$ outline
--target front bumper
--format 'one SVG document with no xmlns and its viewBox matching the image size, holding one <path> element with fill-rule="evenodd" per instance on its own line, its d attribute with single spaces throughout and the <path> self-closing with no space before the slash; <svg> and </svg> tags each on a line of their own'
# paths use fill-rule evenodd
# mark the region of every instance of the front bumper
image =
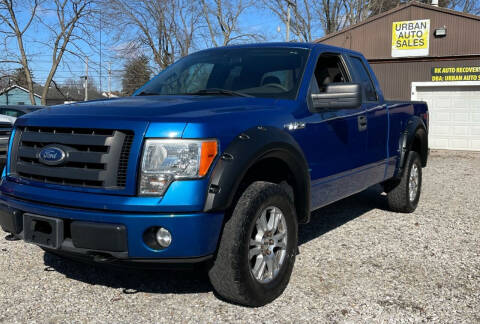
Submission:
<svg viewBox="0 0 480 324">
<path fill-rule="evenodd" d="M 149 213 L 116 212 L 62 207 L 23 200 L 3 194 L 0 194 L 0 225 L 7 231 L 20 238 L 25 239 L 25 230 L 23 225 L 24 213 L 38 215 L 62 220 L 62 235 L 57 251 L 61 253 L 67 253 L 85 255 L 106 255 L 118 259 L 155 259 L 172 261 L 186 259 L 201 259 L 214 253 L 217 245 L 223 222 L 223 214 L 197 213 L 173 213 L 169 214 Z M 169 247 L 161 250 L 155 250 L 147 246 L 143 239 L 143 235 L 151 226 L 167 228 L 171 232 L 172 242 Z M 87 247 L 84 240 L 78 239 L 82 236 L 75 233 L 80 227 L 86 235 L 92 235 Z M 72 225 L 78 229 L 72 231 Z"/>
</svg>

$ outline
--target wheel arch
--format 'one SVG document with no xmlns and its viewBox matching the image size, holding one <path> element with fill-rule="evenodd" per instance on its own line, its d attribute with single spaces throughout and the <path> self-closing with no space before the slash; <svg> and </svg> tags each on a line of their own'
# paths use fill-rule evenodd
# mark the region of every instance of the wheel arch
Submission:
<svg viewBox="0 0 480 324">
<path fill-rule="evenodd" d="M 275 127 L 254 127 L 237 136 L 221 155 L 213 170 L 210 178 L 204 211 L 228 211 L 248 185 L 254 181 L 267 181 L 277 183 L 285 181 L 292 187 L 296 212 L 299 222 L 308 222 L 310 215 L 310 178 L 308 165 L 301 149 L 291 135 Z"/>
<path fill-rule="evenodd" d="M 412 116 L 408 121 L 405 130 L 400 138 L 399 148 L 400 154 L 399 162 L 397 168 L 397 177 L 401 177 L 404 169 L 408 154 L 408 152 L 412 151 L 416 151 L 419 155 L 422 163 L 422 167 L 425 167 L 427 165 L 428 155 L 428 136 L 427 129 L 422 119 L 417 116 Z"/>
</svg>

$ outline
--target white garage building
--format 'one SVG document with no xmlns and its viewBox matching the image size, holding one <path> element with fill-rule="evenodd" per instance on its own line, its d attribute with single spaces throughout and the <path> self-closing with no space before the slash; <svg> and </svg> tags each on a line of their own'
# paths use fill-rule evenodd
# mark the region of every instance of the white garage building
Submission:
<svg viewBox="0 0 480 324">
<path fill-rule="evenodd" d="M 460 82 L 412 82 L 412 100 L 426 101 L 430 109 L 430 121 L 429 144 L 430 148 L 437 149 L 470 150 L 480 151 L 480 82 L 471 82 L 464 81 Z"/>
</svg>

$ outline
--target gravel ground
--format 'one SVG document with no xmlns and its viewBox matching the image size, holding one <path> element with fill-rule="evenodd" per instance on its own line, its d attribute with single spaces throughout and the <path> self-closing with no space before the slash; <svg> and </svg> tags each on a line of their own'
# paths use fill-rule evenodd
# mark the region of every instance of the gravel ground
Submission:
<svg viewBox="0 0 480 324">
<path fill-rule="evenodd" d="M 0 322 L 39 322 L 44 323 L 81 322 L 333 322 L 348 323 L 395 322 L 480 323 L 480 154 L 459 152 L 432 152 L 428 166 L 424 171 L 424 185 L 420 204 L 415 213 L 408 215 L 396 214 L 386 211 L 385 199 L 376 187 L 315 212 L 311 223 L 300 227 L 300 251 L 289 286 L 281 297 L 265 307 L 253 309 L 229 304 L 216 297 L 206 277 L 198 272 L 159 271 L 155 272 L 123 272 L 101 267 L 80 264 L 45 253 L 37 247 L 20 242 L 8 242 L 0 229 Z"/>
</svg>

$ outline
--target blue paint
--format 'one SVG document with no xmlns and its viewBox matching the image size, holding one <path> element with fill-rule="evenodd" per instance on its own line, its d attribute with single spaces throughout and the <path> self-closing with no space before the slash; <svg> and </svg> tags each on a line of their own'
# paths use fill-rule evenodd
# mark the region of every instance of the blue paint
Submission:
<svg viewBox="0 0 480 324">
<path fill-rule="evenodd" d="M 405 102 L 396 103 L 385 101 L 377 81 L 362 55 L 353 51 L 317 44 L 274 43 L 239 46 L 245 48 L 270 47 L 303 48 L 310 50 L 295 99 L 287 99 L 244 97 L 180 95 L 170 96 L 138 96 L 49 107 L 17 119 L 16 127 L 31 126 L 128 130 L 134 133 L 128 164 L 125 188 L 104 189 L 47 183 L 24 179 L 10 173 L 10 162 L 0 187 L 0 203 L 20 210 L 47 216 L 98 222 L 123 224 L 127 227 L 129 256 L 150 258 L 203 256 L 215 252 L 223 221 L 222 213 L 203 213 L 209 180 L 216 161 L 206 176 L 200 179 L 179 180 L 172 182 L 163 197 L 142 197 L 137 195 L 138 175 L 144 138 L 215 138 L 218 142 L 221 154 L 240 133 L 253 127 L 270 126 L 290 133 L 300 146 L 307 160 L 311 181 L 311 210 L 315 209 L 367 188 L 392 176 L 399 156 L 398 148 L 400 136 L 412 114 L 426 114 L 425 105 Z M 325 52 L 343 54 L 350 69 L 349 54 L 360 56 L 372 77 L 378 96 L 378 101 L 365 103 L 356 109 L 342 109 L 313 114 L 308 108 L 307 98 L 318 57 Z M 172 232 L 173 240 L 172 246 L 162 251 L 154 251 L 144 245 L 142 238 L 143 233 L 149 226 L 164 226 Z M 363 115 L 368 117 L 368 130 L 358 131 L 358 117 Z M 306 128 L 289 131 L 284 126 L 290 123 L 302 123 Z M 357 76 L 353 73 L 353 82 L 358 82 Z M 8 148 L 11 154 L 12 146 L 11 141 Z"/>
<path fill-rule="evenodd" d="M 215 250 L 223 221 L 223 214 L 183 213 L 153 214 L 136 212 L 126 213 L 116 213 L 109 211 L 90 211 L 83 209 L 72 209 L 27 202 L 2 195 L 0 199 L 0 205 L 6 205 L 30 213 L 59 218 L 116 224 L 124 224 L 127 228 L 129 257 L 134 258 L 185 258 L 198 257 L 212 254 Z M 156 251 L 147 247 L 141 239 L 144 232 L 151 226 L 161 226 L 170 230 L 173 238 L 171 246 L 166 249 Z"/>
<path fill-rule="evenodd" d="M 13 128 L 11 133 L 10 136 L 8 146 L 8 152 L 11 152 L 13 143 L 14 135 L 15 137 L 16 130 L 17 129 Z M 2 175 L 2 178 L 8 174 L 9 170 L 10 163 L 10 159 L 7 158 L 5 167 L 4 169 L 5 175 Z"/>
<path fill-rule="evenodd" d="M 7 175 L 7 181 L 4 182 L 0 188 L 1 192 L 18 197 L 23 198 L 28 197 L 29 200 L 47 203 L 57 205 L 64 205 L 76 208 L 82 208 L 111 211 L 120 212 L 147 212 L 151 213 L 156 212 L 160 213 L 177 212 L 194 212 L 202 210 L 206 195 L 207 181 L 205 178 L 200 180 L 183 180 L 173 182 L 163 197 L 145 197 L 133 195 L 107 194 L 101 194 L 89 192 L 74 192 L 67 190 L 71 186 L 65 186 L 45 184 L 41 185 L 32 181 L 18 182 L 17 179 Z"/>
</svg>

